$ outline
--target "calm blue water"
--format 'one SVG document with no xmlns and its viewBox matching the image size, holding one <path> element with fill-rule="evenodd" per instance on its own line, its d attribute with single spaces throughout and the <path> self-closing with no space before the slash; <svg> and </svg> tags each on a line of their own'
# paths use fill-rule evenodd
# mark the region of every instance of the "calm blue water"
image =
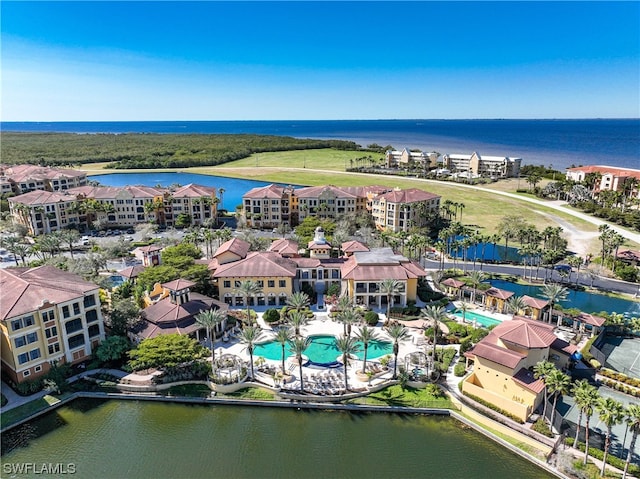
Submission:
<svg viewBox="0 0 640 479">
<path fill-rule="evenodd" d="M 441 153 L 470 153 L 477 150 L 480 154 L 522 157 L 524 164 L 541 164 L 561 170 L 571 165 L 602 164 L 624 167 L 637 168 L 640 163 L 640 119 L 589 119 L 585 120 L 404 120 L 232 121 L 102 122 L 1 122 L 0 127 L 3 131 L 100 133 L 211 133 L 232 134 L 241 133 L 278 135 L 295 137 L 351 140 L 363 146 L 375 143 L 385 146 L 391 145 L 399 149 L 405 147 L 439 151 Z"/>
<path fill-rule="evenodd" d="M 336 361 L 337 357 L 341 355 L 340 351 L 335 347 L 335 336 L 328 336 L 319 335 L 310 337 L 310 344 L 304 353 L 313 363 L 330 363 Z M 271 360 L 282 360 L 282 346 L 278 343 L 274 341 L 269 341 L 264 343 L 257 345 L 254 351 L 255 355 L 264 357 Z M 384 341 L 372 341 L 369 345 L 367 356 L 368 359 L 374 359 L 393 352 L 392 343 Z M 364 357 L 364 350 L 361 342 L 357 342 L 361 350 L 355 354 L 361 361 Z M 292 354 L 285 346 L 285 354 L 287 357 Z"/>
<path fill-rule="evenodd" d="M 505 262 L 509 261 L 519 263 L 521 262 L 523 258 L 518 252 L 518 248 L 512 247 L 505 248 L 504 245 L 488 243 L 480 243 L 476 246 L 470 246 L 466 248 L 466 256 L 464 253 L 464 248 L 461 247 L 451 251 L 451 255 L 459 259 L 465 258 L 469 261 L 478 260 L 476 261 L 495 262 Z M 460 240 L 464 239 L 461 235 L 455 238 L 460 241 Z"/>
<path fill-rule="evenodd" d="M 268 185 L 269 183 L 260 181 L 240 179 L 180 172 L 174 173 L 148 172 L 150 173 L 116 173 L 90 176 L 90 180 L 99 181 L 103 186 L 120 186 L 135 185 L 167 187 L 172 184 L 185 185 L 191 183 L 225 189 L 222 197 L 222 203 L 219 208 L 233 211 L 237 205 L 242 204 L 242 195 L 254 188 Z"/>
<path fill-rule="evenodd" d="M 640 316 L 640 303 L 608 296 L 580 291 L 569 290 L 566 300 L 560 303 L 563 308 L 577 308 L 584 312 L 595 314 L 602 312 L 626 314 L 636 316 Z M 522 285 L 502 280 L 490 280 L 489 283 L 496 288 L 512 291 L 518 296 L 526 295 L 539 298 L 544 299 L 541 286 L 536 286 Z"/>
<path fill-rule="evenodd" d="M 465 322 L 473 323 L 475 321 L 479 324 L 485 327 L 488 327 L 500 324 L 501 321 L 481 314 L 473 311 L 467 311 L 464 315 Z M 462 319 L 463 317 L 463 312 L 456 310 L 453 314 L 458 317 Z"/>
</svg>

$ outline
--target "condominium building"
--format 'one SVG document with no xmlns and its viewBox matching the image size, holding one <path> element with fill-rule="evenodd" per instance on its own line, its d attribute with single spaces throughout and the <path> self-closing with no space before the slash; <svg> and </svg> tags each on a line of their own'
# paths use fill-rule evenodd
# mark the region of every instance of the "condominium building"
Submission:
<svg viewBox="0 0 640 479">
<path fill-rule="evenodd" d="M 385 154 L 385 164 L 387 168 L 403 168 L 411 166 L 419 166 L 423 168 L 437 167 L 437 160 L 440 155 L 436 152 L 432 152 L 428 153 L 417 150 L 412 150 L 405 148 L 402 150 L 387 150 Z"/>
<path fill-rule="evenodd" d="M 623 191 L 627 190 L 629 197 L 640 197 L 640 170 L 636 169 L 615 167 L 596 165 L 584 166 L 567 169 L 566 179 L 577 182 L 584 182 L 588 174 L 595 174 L 594 194 L 604 190 L 619 191 Z"/>
<path fill-rule="evenodd" d="M 53 192 L 37 190 L 8 199 L 11 218 L 14 222 L 26 227 L 30 235 L 38 235 L 53 232 L 74 225 L 81 226 L 86 223 L 86 214 L 83 215 L 77 207 L 77 197 L 67 191 L 63 192 Z"/>
<path fill-rule="evenodd" d="M 0 283 L 2 294 L 0 305 L 0 337 L 2 370 L 13 382 L 17 383 L 46 374 L 52 365 L 58 363 L 75 363 L 88 359 L 105 335 L 97 285 L 86 281 L 74 274 L 59 270 L 50 266 L 42 266 L 34 268 L 16 268 L 0 270 Z"/>
<path fill-rule="evenodd" d="M 448 154 L 443 156 L 443 168 L 453 172 L 467 172 L 472 175 L 486 177 L 498 178 L 519 177 L 522 159 L 517 158 L 494 156 L 482 156 L 476 152 L 470 155 L 460 154 Z"/>
<path fill-rule="evenodd" d="M 273 228 L 277 227 L 281 224 L 285 224 L 291 227 L 295 225 L 297 221 L 293 214 L 293 187 L 288 186 L 286 187 L 271 184 L 263 187 L 253 188 L 244 195 L 242 201 L 244 218 L 246 222 L 247 226 L 255 228 Z"/>
<path fill-rule="evenodd" d="M 62 191 L 76 187 L 87 185 L 87 176 L 85 172 L 64 168 L 55 168 L 24 164 L 21 165 L 0 165 L 0 184 L 2 188 L 2 193 L 12 192 L 15 194 L 21 194 L 36 190 L 51 191 Z"/>
<path fill-rule="evenodd" d="M 391 191 L 374 197 L 372 201 L 372 208 L 371 212 L 377 229 L 396 232 L 403 231 L 407 231 L 413 226 L 422 227 L 427 225 L 428 217 L 429 213 L 438 213 L 440 206 L 440 196 L 417 189 L 409 189 L 405 190 L 395 189 Z"/>
<path fill-rule="evenodd" d="M 296 202 L 299 222 L 303 221 L 308 216 L 313 216 L 322 219 L 335 219 L 347 214 L 366 211 L 367 199 L 361 188 L 343 188 L 330 185 L 318 186 L 302 188 L 295 191 Z"/>
</svg>

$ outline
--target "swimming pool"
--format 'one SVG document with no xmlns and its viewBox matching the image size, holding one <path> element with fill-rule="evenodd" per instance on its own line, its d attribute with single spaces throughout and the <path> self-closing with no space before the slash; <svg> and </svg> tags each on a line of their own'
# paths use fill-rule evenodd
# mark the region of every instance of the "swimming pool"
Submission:
<svg viewBox="0 0 640 479">
<path fill-rule="evenodd" d="M 488 327 L 496 325 L 501 323 L 501 321 L 481 314 L 473 311 L 467 311 L 464 316 L 465 320 L 470 323 L 476 322 L 484 327 Z M 463 315 L 461 311 L 457 310 L 452 314 L 462 319 Z"/>
<path fill-rule="evenodd" d="M 311 362 L 322 364 L 334 363 L 341 353 L 335 346 L 335 337 L 330 335 L 310 336 L 310 346 L 304 351 L 304 356 L 308 357 Z M 272 360 L 282 360 L 282 348 L 281 344 L 275 341 L 268 341 L 257 345 L 254 350 L 254 355 L 263 357 Z M 376 340 L 369 343 L 367 359 L 374 359 L 387 354 L 392 354 L 393 347 L 391 342 Z M 360 351 L 355 354 L 359 359 L 364 359 L 364 350 L 361 342 L 356 342 L 360 347 Z M 285 356 L 288 357 L 292 354 L 287 345 L 285 348 Z"/>
</svg>

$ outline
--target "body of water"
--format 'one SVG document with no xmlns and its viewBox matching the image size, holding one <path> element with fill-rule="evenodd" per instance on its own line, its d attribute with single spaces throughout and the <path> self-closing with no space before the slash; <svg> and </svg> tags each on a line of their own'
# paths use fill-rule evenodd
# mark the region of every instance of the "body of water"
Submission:
<svg viewBox="0 0 640 479">
<path fill-rule="evenodd" d="M 105 186 L 120 186 L 135 185 L 167 187 L 174 184 L 186 185 L 192 183 L 214 187 L 219 190 L 223 187 L 222 203 L 219 208 L 234 211 L 235 207 L 242 204 L 242 196 L 253 188 L 269 185 L 270 183 L 261 181 L 241 179 L 181 172 L 172 173 L 154 172 L 146 173 L 117 173 L 93 175 L 89 178 Z"/>
<path fill-rule="evenodd" d="M 640 119 L 586 119 L 582 120 L 351 120 L 333 121 L 329 120 L 307 121 L 195 121 L 133 122 L 1 122 L 2 131 L 94 133 L 139 133 L 262 134 L 309 138 L 352 140 L 363 146 L 376 143 L 382 146 L 391 145 L 397 149 L 414 148 L 443 153 L 470 154 L 475 151 L 483 155 L 521 157 L 524 164 L 552 165 L 560 171 L 573 165 L 603 164 L 622 167 L 637 168 L 640 161 Z"/>
<path fill-rule="evenodd" d="M 304 355 L 311 361 L 315 363 L 324 364 L 335 362 L 341 353 L 337 348 L 335 344 L 336 337 L 328 335 L 310 336 L 309 347 L 305 350 Z M 256 345 L 254 355 L 265 357 L 267 359 L 280 361 L 282 358 L 282 345 L 274 340 Z M 374 359 L 388 354 L 392 354 L 393 350 L 392 343 L 385 341 L 374 340 L 369 343 L 367 355 L 367 359 Z M 355 354 L 360 360 L 364 359 L 364 349 L 361 341 L 356 342 L 361 350 Z M 285 347 L 285 356 L 287 357 L 292 354 L 287 347 Z"/>
<path fill-rule="evenodd" d="M 497 325 L 501 323 L 501 321 L 481 314 L 473 311 L 468 311 L 463 315 L 462 311 L 456 310 L 453 314 L 469 323 L 473 323 L 475 322 L 486 328 Z"/>
<path fill-rule="evenodd" d="M 599 294 L 582 291 L 569 290 L 566 299 L 559 304 L 564 308 L 576 308 L 584 312 L 595 314 L 602 312 L 624 314 L 634 316 L 640 315 L 640 303 L 615 297 L 611 297 Z M 534 297 L 545 299 L 542 293 L 543 286 L 522 285 L 502 280 L 490 280 L 489 283 L 494 287 L 514 292 L 518 296 L 528 295 Z"/>
<path fill-rule="evenodd" d="M 3 435 L 2 470 L 21 463 L 38 464 L 52 463 L 73 464 L 78 478 L 191 478 L 218 477 L 241 478 L 425 478 L 429 477 L 489 479 L 512 478 L 527 479 L 553 477 L 546 472 L 451 418 L 445 417 L 306 411 L 291 409 L 189 405 L 119 401 L 78 400 L 23 427 L 34 436 L 27 447 L 7 451 L 7 441 L 20 434 L 20 428 Z M 19 477 L 43 477 L 37 474 L 20 474 Z"/>
</svg>

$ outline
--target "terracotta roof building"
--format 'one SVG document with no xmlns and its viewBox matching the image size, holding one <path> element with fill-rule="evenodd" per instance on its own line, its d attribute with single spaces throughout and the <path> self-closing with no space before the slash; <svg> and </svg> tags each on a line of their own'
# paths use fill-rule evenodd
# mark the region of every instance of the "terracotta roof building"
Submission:
<svg viewBox="0 0 640 479">
<path fill-rule="evenodd" d="M 87 181 L 87 176 L 85 172 L 66 168 L 56 168 L 25 164 L 19 165 L 0 165 L 0 179 L 3 184 L 9 185 L 9 191 L 2 192 L 12 192 L 18 195 L 36 190 L 53 191 L 63 191 L 72 188 L 86 185 Z"/>
<path fill-rule="evenodd" d="M 75 363 L 88 359 L 98 344 L 105 336 L 97 285 L 86 281 L 77 275 L 48 266 L 33 268 L 0 269 L 0 289 L 2 296 L 0 303 L 0 336 L 2 368 L 9 378 L 16 383 L 45 374 L 54 362 Z"/>
<path fill-rule="evenodd" d="M 253 188 L 242 196 L 243 213 L 243 217 L 246 222 L 247 226 L 255 228 L 275 228 L 282 224 L 285 224 L 291 227 L 298 221 L 293 212 L 294 207 L 293 200 L 294 188 L 290 186 L 287 187 L 271 184 L 263 187 Z"/>
<path fill-rule="evenodd" d="M 640 191 L 640 169 L 623 168 L 599 165 L 591 165 L 572 168 L 567 169 L 566 179 L 577 182 L 584 182 L 588 174 L 595 174 L 597 180 L 592 191 L 596 194 L 603 190 L 622 191 L 626 188 L 630 188 L 630 196 L 638 198 Z"/>
<path fill-rule="evenodd" d="M 440 196 L 417 189 L 413 188 L 408 190 L 395 189 L 386 193 L 374 197 L 372 201 L 372 215 L 377 229 L 396 232 L 403 231 L 407 231 L 413 226 L 421 227 L 427 225 L 429 213 L 437 213 L 440 208 Z"/>
<path fill-rule="evenodd" d="M 267 250 L 268 251 L 277 253 L 284 257 L 289 257 L 291 258 L 300 256 L 298 243 L 290 239 L 282 238 L 273 241 L 269 246 Z"/>
</svg>

